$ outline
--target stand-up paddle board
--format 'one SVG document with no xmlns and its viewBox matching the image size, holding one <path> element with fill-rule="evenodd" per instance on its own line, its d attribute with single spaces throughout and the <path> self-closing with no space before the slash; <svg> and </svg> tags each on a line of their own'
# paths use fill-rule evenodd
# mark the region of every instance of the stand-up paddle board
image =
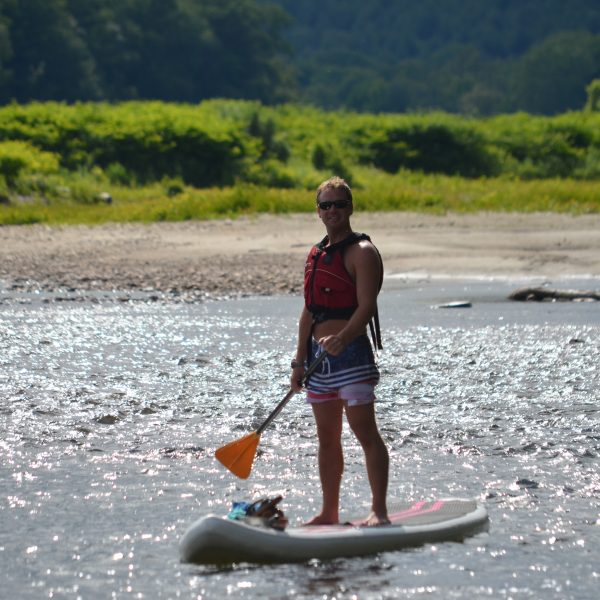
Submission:
<svg viewBox="0 0 600 600">
<path fill-rule="evenodd" d="M 390 524 L 376 527 L 363 527 L 359 519 L 338 525 L 291 527 L 283 531 L 242 521 L 211 515 L 205 516 L 191 525 L 180 541 L 180 557 L 182 561 L 203 564 L 218 564 L 239 562 L 262 563 L 300 562 L 312 559 L 327 559 L 374 554 L 432 542 L 457 541 L 486 529 L 488 524 L 488 516 L 485 508 L 473 500 L 454 499 L 438 500 L 396 504 L 389 507 Z"/>
</svg>

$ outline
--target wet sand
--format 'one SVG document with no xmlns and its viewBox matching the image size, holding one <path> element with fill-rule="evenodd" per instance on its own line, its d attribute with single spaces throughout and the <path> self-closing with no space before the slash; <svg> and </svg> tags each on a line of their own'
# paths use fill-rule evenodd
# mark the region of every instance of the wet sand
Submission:
<svg viewBox="0 0 600 600">
<path fill-rule="evenodd" d="M 113 224 L 98 226 L 0 226 L 0 278 L 5 291 L 106 290 L 160 292 L 193 297 L 296 293 L 301 291 L 304 260 L 310 246 L 324 235 L 323 227 L 315 214 L 279 216 L 267 215 L 229 220 L 150 224 Z M 600 215 L 573 216 L 554 214 L 488 214 L 434 216 L 408 213 L 356 213 L 352 222 L 355 230 L 369 233 L 383 255 L 387 275 L 411 277 L 583 277 L 600 275 Z"/>
</svg>

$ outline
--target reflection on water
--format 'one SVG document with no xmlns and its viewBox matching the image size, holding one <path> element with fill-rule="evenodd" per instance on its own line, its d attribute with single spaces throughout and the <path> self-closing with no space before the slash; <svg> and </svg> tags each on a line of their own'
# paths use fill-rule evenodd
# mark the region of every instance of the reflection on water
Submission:
<svg viewBox="0 0 600 600">
<path fill-rule="evenodd" d="M 312 416 L 299 396 L 263 435 L 250 480 L 236 480 L 211 457 L 215 448 L 244 434 L 260 423 L 286 392 L 300 301 L 296 298 L 251 299 L 200 304 L 82 302 L 75 305 L 7 302 L 0 306 L 0 561 L 6 598 L 171 598 L 175 597 L 416 598 L 590 598 L 596 596 L 600 542 L 600 420 L 598 402 L 600 383 L 600 320 L 597 307 L 508 305 L 484 297 L 466 312 L 433 311 L 432 290 L 387 291 L 382 298 L 385 341 L 377 415 L 392 458 L 390 496 L 412 499 L 449 495 L 475 497 L 485 502 L 491 517 L 490 532 L 461 544 L 447 543 L 366 558 L 263 567 L 240 565 L 228 569 L 179 564 L 177 542 L 187 526 L 204 512 L 227 512 L 231 501 L 279 492 L 284 495 L 284 510 L 294 523 L 313 515 L 319 494 Z M 342 506 L 346 515 L 364 512 L 369 494 L 359 447 L 348 433 Z"/>
</svg>

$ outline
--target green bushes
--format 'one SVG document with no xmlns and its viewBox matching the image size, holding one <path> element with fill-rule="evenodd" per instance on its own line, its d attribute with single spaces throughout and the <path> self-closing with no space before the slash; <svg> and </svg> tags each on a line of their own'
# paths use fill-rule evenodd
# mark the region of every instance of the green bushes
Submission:
<svg viewBox="0 0 600 600">
<path fill-rule="evenodd" d="M 48 152 L 44 152 L 27 142 L 17 141 L 5 141 L 0 143 L 0 177 L 4 178 L 8 185 L 14 185 L 22 175 L 34 173 L 47 174 L 57 172 L 59 167 L 59 159 L 55 154 Z"/>
<path fill-rule="evenodd" d="M 318 142 L 314 147 L 312 152 L 311 161 L 314 168 L 320 171 L 328 171 L 337 175 L 343 178 L 351 185 L 354 183 L 352 173 L 341 157 L 340 150 L 325 142 Z"/>
<path fill-rule="evenodd" d="M 469 178 L 503 176 L 527 179 L 538 178 L 560 178 L 595 179 L 600 165 L 597 160 L 600 147 L 600 114 L 583 113 L 570 113 L 556 117 L 535 117 L 524 114 L 506 115 L 495 118 L 476 120 L 448 115 L 401 115 L 378 118 L 373 116 L 370 123 L 363 121 L 357 129 L 354 136 L 361 150 L 359 161 L 391 173 L 404 169 L 429 173 L 439 173 Z"/>
<path fill-rule="evenodd" d="M 414 114 L 361 114 L 345 112 L 324 112 L 309 108 L 288 106 L 274 109 L 276 124 L 280 130 L 285 131 L 294 155 L 304 155 L 317 144 L 324 148 L 332 148 L 337 160 L 350 172 L 359 164 L 372 166 L 389 173 L 405 170 L 453 175 L 469 178 L 485 177 L 556 178 L 597 179 L 600 168 L 600 113 L 589 111 L 568 113 L 554 117 L 536 117 L 522 113 L 483 119 L 475 119 L 440 113 Z M 312 161 L 317 168 L 325 167 L 325 161 L 317 161 L 313 153 Z M 322 156 L 328 154 L 317 147 Z"/>
<path fill-rule="evenodd" d="M 600 120 L 597 115 L 581 113 L 571 113 L 557 117 L 551 118 L 532 117 L 525 114 L 497 117 L 487 123 L 493 143 L 504 154 L 502 173 L 527 179 L 538 178 L 566 178 L 571 177 L 581 179 L 594 178 L 591 162 L 597 162 L 597 154 L 600 147 Z"/>
<path fill-rule="evenodd" d="M 430 173 L 441 173 L 466 177 L 494 176 L 502 170 L 498 158 L 488 146 L 484 137 L 474 128 L 469 126 L 431 122 L 420 123 L 413 120 L 401 127 L 395 127 L 381 132 L 379 138 L 370 142 L 365 149 L 362 160 L 393 174 L 400 169 L 405 169 Z"/>
<path fill-rule="evenodd" d="M 166 219 L 302 209 L 301 196 L 334 173 L 343 177 L 370 199 L 360 207 L 370 210 L 457 210 L 460 202 L 447 203 L 455 187 L 476 189 L 476 201 L 468 200 L 468 206 L 518 209 L 514 200 L 526 186 L 511 188 L 509 196 L 491 193 L 489 189 L 508 189 L 503 182 L 548 181 L 548 186 L 527 187 L 532 194 L 543 194 L 526 205 L 567 207 L 571 210 L 600 210 L 600 111 L 585 110 L 552 117 L 535 117 L 522 113 L 477 120 L 443 113 L 413 114 L 364 114 L 291 105 L 265 107 L 256 102 L 214 100 L 195 105 L 151 102 L 59 104 L 53 103 L 13 104 L 0 108 L 0 194 L 3 203 L 40 200 L 47 204 L 83 204 L 97 207 L 95 220 L 143 218 L 138 209 L 116 210 L 122 202 L 133 204 L 151 192 L 153 200 L 166 199 L 172 204 L 151 209 L 152 218 Z M 113 208 L 103 208 L 102 191 L 116 199 Z M 197 200 L 201 191 L 211 188 L 210 206 Z M 285 206 L 275 198 L 284 194 L 295 201 Z M 426 195 L 423 186 L 438 181 Z M 7 222 L 6 211 L 0 222 Z"/>
<path fill-rule="evenodd" d="M 303 161 L 315 170 L 315 179 L 323 172 L 335 172 L 352 179 L 353 165 L 365 164 L 393 174 L 401 169 L 466 177 L 503 176 L 530 178 L 572 177 L 579 178 L 597 177 L 595 166 L 600 146 L 600 114 L 589 110 L 547 118 L 518 114 L 478 120 L 438 113 L 415 115 L 374 115 L 342 112 L 327 112 L 289 105 L 270 109 L 254 102 L 210 101 L 196 106 L 155 102 L 133 102 L 114 105 L 89 103 L 69 106 L 56 103 L 5 106 L 0 109 L 0 141 L 19 141 L 27 144 L 30 151 L 51 153 L 58 157 L 60 168 L 70 171 L 102 169 L 111 182 L 123 185 L 145 184 L 167 177 L 181 178 L 185 184 L 197 187 L 221 186 L 246 181 L 274 187 L 290 187 L 306 185 L 305 177 L 298 177 L 287 165 Z"/>
<path fill-rule="evenodd" d="M 600 79 L 594 79 L 586 88 L 587 95 L 587 99 L 585 107 L 585 110 L 592 112 L 600 112 Z"/>
<path fill-rule="evenodd" d="M 244 162 L 257 158 L 257 145 L 231 121 L 205 118 L 201 110 L 187 105 L 177 105 L 154 102 L 134 102 L 117 105 L 99 104 L 81 104 L 70 106 L 55 103 L 8 106 L 0 110 L 0 140 L 24 140 L 41 149 L 59 155 L 61 166 L 66 170 L 89 169 L 95 166 L 117 172 L 121 171 L 120 178 L 145 182 L 156 181 L 165 176 L 180 177 L 189 184 L 199 187 L 231 184 L 244 170 Z"/>
</svg>

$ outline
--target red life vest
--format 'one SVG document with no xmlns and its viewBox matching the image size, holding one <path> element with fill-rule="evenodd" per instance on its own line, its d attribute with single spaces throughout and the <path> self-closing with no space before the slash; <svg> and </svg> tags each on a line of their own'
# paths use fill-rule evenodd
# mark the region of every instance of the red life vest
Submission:
<svg viewBox="0 0 600 600">
<path fill-rule="evenodd" d="M 358 307 L 356 284 L 344 266 L 344 251 L 348 246 L 363 240 L 370 240 L 369 235 L 353 233 L 345 239 L 340 242 L 328 246 L 328 236 L 310 250 L 305 266 L 304 293 L 306 306 L 313 316 L 314 323 L 318 323 L 333 319 L 341 319 L 348 320 Z M 371 331 L 376 347 L 381 348 L 381 339 L 377 309 L 374 316 L 370 323 Z M 383 280 L 383 267 L 379 286 L 380 288 Z"/>
</svg>

